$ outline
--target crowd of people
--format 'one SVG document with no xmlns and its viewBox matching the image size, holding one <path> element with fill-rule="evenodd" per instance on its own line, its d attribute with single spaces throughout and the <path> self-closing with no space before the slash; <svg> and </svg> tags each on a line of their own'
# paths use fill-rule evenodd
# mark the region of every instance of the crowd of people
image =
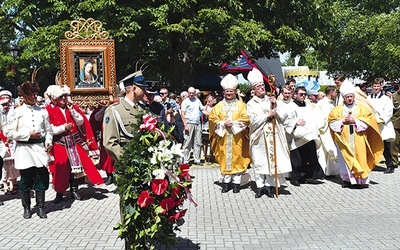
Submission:
<svg viewBox="0 0 400 250">
<path fill-rule="evenodd" d="M 82 199 L 78 191 L 79 184 L 88 181 L 94 184 L 112 184 L 115 180 L 115 163 L 122 157 L 124 146 L 133 138 L 132 123 L 139 123 L 137 115 L 146 109 L 159 119 L 182 146 L 184 154 L 182 163 L 202 165 L 201 156 L 204 140 L 204 135 L 208 135 L 213 158 L 220 165 L 222 192 L 240 192 L 241 177 L 250 167 L 254 169 L 256 187 L 255 199 L 265 195 L 272 198 L 279 194 L 280 188 L 289 178 L 291 185 L 298 187 L 304 184 L 318 184 L 327 176 L 341 176 L 345 188 L 367 188 L 369 181 L 368 175 L 384 155 L 387 168 L 384 173 L 393 173 L 397 167 L 400 138 L 400 98 L 398 91 L 392 95 L 383 92 L 383 79 L 376 79 L 372 84 L 372 92 L 369 96 L 354 86 L 341 75 L 335 77 L 336 86 L 327 86 L 324 92 L 311 91 L 302 86 L 297 86 L 292 78 L 280 89 L 276 89 L 273 76 L 266 79 L 256 67 L 249 72 L 247 79 L 252 86 L 251 98 L 246 99 L 238 89 L 238 79 L 229 73 L 221 81 L 222 92 L 218 95 L 209 94 L 203 97 L 200 90 L 191 87 L 179 94 L 169 93 L 167 88 L 156 89 L 145 81 L 142 71 L 138 71 L 121 80 L 119 85 L 122 95 L 120 99 L 107 107 L 100 106 L 95 108 L 81 107 L 73 103 L 70 90 L 66 85 L 49 85 L 43 98 L 37 96 L 40 90 L 36 81 L 26 82 L 18 87 L 19 105 L 13 106 L 11 91 L 0 91 L 0 164 L 3 169 L 2 183 L 5 194 L 15 194 L 19 188 L 23 209 L 23 218 L 32 218 L 31 195 L 34 190 L 36 201 L 36 214 L 41 218 L 48 218 L 44 208 L 46 191 L 51 183 L 56 194 L 55 203 L 61 203 L 68 188 L 71 197 L 76 200 Z M 103 181 L 99 169 L 106 171 L 107 178 Z"/>
<path fill-rule="evenodd" d="M 348 81 L 341 74 L 334 77 L 336 86 L 327 86 L 324 93 L 308 90 L 303 86 L 296 86 L 295 80 L 291 79 L 279 90 L 274 87 L 273 77 L 266 79 L 258 69 L 254 68 L 246 77 L 252 86 L 252 98 L 245 104 L 235 95 L 238 84 L 236 77 L 232 75 L 225 76 L 220 83 L 224 91 L 224 99 L 216 104 L 209 115 L 209 123 L 211 147 L 221 170 L 222 194 L 232 189 L 234 193 L 240 192 L 241 178 L 249 167 L 253 167 L 256 186 L 255 199 L 265 195 L 272 198 L 279 194 L 281 185 L 288 179 L 295 188 L 305 184 L 322 184 L 326 177 L 341 176 L 343 188 L 369 188 L 369 174 L 384 157 L 386 167 L 385 174 L 393 173 L 398 166 L 399 138 L 398 128 L 399 110 L 399 98 L 398 87 L 395 94 L 383 92 L 384 80 L 378 77 L 371 85 L 373 91 L 369 95 Z"/>
</svg>

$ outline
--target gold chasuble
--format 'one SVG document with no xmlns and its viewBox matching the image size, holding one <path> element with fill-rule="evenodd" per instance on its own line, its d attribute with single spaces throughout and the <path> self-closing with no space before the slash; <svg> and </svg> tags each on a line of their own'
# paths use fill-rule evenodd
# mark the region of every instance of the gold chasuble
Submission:
<svg viewBox="0 0 400 250">
<path fill-rule="evenodd" d="M 241 101 L 236 100 L 227 101 L 224 99 L 217 104 L 212 110 L 209 116 L 209 136 L 213 153 L 220 166 L 221 174 L 239 174 L 246 171 L 250 162 L 249 143 L 249 128 L 248 130 L 249 120 L 246 110 L 246 104 Z M 235 122 L 231 128 L 225 128 L 224 124 L 228 120 Z"/>
<path fill-rule="evenodd" d="M 361 178 L 365 179 L 382 156 L 384 148 L 378 125 L 374 116 L 366 107 L 360 104 L 355 104 L 350 111 L 345 105 L 339 105 L 332 110 L 328 118 L 329 123 L 341 120 L 350 112 L 352 116 L 368 125 L 368 128 L 364 131 L 357 132 L 356 125 L 344 124 L 343 125 L 341 132 L 335 132 L 331 130 L 332 137 L 338 146 L 346 164 L 350 171 L 354 176 L 356 178 Z"/>
</svg>

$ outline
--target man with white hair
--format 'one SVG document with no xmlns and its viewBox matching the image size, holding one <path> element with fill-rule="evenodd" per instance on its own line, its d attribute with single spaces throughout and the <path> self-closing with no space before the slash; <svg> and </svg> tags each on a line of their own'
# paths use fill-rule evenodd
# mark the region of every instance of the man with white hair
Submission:
<svg viewBox="0 0 400 250">
<path fill-rule="evenodd" d="M 189 94 L 188 93 L 187 91 L 182 91 L 180 94 L 180 96 L 182 100 L 182 101 L 187 98 Z"/>
<path fill-rule="evenodd" d="M 257 188 L 255 198 L 259 198 L 264 194 L 271 198 L 274 198 L 274 187 L 280 187 L 285 181 L 283 174 L 288 173 L 292 171 L 288 145 L 286 140 L 285 131 L 281 121 L 285 119 L 287 115 L 285 111 L 276 106 L 276 100 L 275 96 L 267 96 L 262 73 L 258 69 L 254 68 L 248 73 L 248 79 L 251 84 L 255 95 L 247 104 L 247 113 L 250 120 L 250 151 L 255 173 L 255 179 Z M 279 182 L 275 183 L 275 175 L 278 175 L 277 181 Z M 273 133 L 275 130 L 275 136 Z"/>
<path fill-rule="evenodd" d="M 57 193 L 53 202 L 58 203 L 62 201 L 64 192 L 70 187 L 71 197 L 76 200 L 82 200 L 81 196 L 77 193 L 79 184 L 78 180 L 86 175 L 93 184 L 102 184 L 104 182 L 101 176 L 86 152 L 85 148 L 89 148 L 89 150 L 98 150 L 97 144 L 88 120 L 80 110 L 78 106 L 73 104 L 70 99 L 70 91 L 67 85 L 61 86 L 52 85 L 46 90 L 52 100 L 50 104 L 46 106 L 52 127 L 53 133 L 53 147 L 49 153 L 55 158 L 49 164 L 50 171 L 53 176 L 53 183 L 54 189 Z"/>
<path fill-rule="evenodd" d="M 328 120 L 332 135 L 339 151 L 338 158 L 338 163 L 341 177 L 343 181 L 342 187 L 346 187 L 367 188 L 369 183 L 369 179 L 368 175 L 378 162 L 382 156 L 383 150 L 383 143 L 380 135 L 379 128 L 374 115 L 362 104 L 355 102 L 355 91 L 353 86 L 347 86 L 340 89 L 343 99 L 343 103 L 334 108 L 329 115 Z"/>
<path fill-rule="evenodd" d="M 238 85 L 238 81 L 236 77 L 231 74 L 227 74 L 221 81 L 221 85 L 224 90 L 224 99 L 214 106 L 209 116 L 209 136 L 212 150 L 215 158 L 219 164 L 221 173 L 223 177 L 223 184 L 222 193 L 227 193 L 230 189 L 230 183 L 233 182 L 233 192 L 236 193 L 240 192 L 241 175 L 245 173 L 250 162 L 249 148 L 248 131 L 249 120 L 246 109 L 246 104 L 236 99 L 236 89 Z"/>
<path fill-rule="evenodd" d="M 184 153 L 184 163 L 189 163 L 190 153 L 193 144 L 193 150 L 194 164 L 198 165 L 202 165 L 200 158 L 202 143 L 202 132 L 201 117 L 204 107 L 200 100 L 196 97 L 195 88 L 189 87 L 188 91 L 189 97 L 183 100 L 181 107 L 181 116 L 184 126 L 184 143 L 183 147 Z"/>
</svg>

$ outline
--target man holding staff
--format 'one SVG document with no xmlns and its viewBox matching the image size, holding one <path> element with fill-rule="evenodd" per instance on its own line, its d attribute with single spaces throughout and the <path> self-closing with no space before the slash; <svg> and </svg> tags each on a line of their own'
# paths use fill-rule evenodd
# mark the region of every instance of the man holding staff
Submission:
<svg viewBox="0 0 400 250">
<path fill-rule="evenodd" d="M 267 96 L 262 74 L 258 69 L 254 68 L 248 75 L 248 80 L 252 85 L 252 89 L 256 95 L 247 103 L 247 111 L 250 121 L 250 148 L 251 156 L 255 172 L 255 179 L 257 187 L 255 198 L 259 198 L 264 194 L 271 198 L 274 198 L 274 187 L 278 187 L 285 182 L 284 173 L 288 173 L 292 171 L 287 142 L 284 129 L 281 122 L 285 117 L 286 113 L 283 109 L 275 108 L 276 102 L 275 96 Z"/>
</svg>

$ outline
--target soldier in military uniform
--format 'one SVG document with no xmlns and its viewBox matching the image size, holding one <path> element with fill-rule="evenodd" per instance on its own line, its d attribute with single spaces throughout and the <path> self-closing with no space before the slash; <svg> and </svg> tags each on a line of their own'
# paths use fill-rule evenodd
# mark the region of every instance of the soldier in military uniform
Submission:
<svg viewBox="0 0 400 250">
<path fill-rule="evenodd" d="M 123 87 L 124 96 L 119 103 L 113 104 L 106 109 L 103 122 L 103 144 L 108 154 L 112 157 L 114 161 L 119 161 L 123 153 L 123 146 L 133 137 L 130 124 L 138 122 L 136 117 L 142 110 L 138 103 L 138 102 L 142 100 L 146 91 L 145 88 L 149 86 L 144 80 L 142 72 L 141 70 L 129 75 L 120 81 L 120 87 Z"/>
<path fill-rule="evenodd" d="M 399 160 L 398 156 L 400 145 L 400 90 L 399 86 L 395 86 L 395 91 L 396 91 L 392 96 L 392 100 L 394 108 L 393 116 L 392 116 L 391 120 L 393 124 L 395 131 L 395 140 L 391 142 L 390 152 L 392 159 L 392 167 L 388 167 L 386 171 L 383 173 L 391 174 L 389 173 L 394 173 L 395 169 L 399 166 Z"/>
</svg>

